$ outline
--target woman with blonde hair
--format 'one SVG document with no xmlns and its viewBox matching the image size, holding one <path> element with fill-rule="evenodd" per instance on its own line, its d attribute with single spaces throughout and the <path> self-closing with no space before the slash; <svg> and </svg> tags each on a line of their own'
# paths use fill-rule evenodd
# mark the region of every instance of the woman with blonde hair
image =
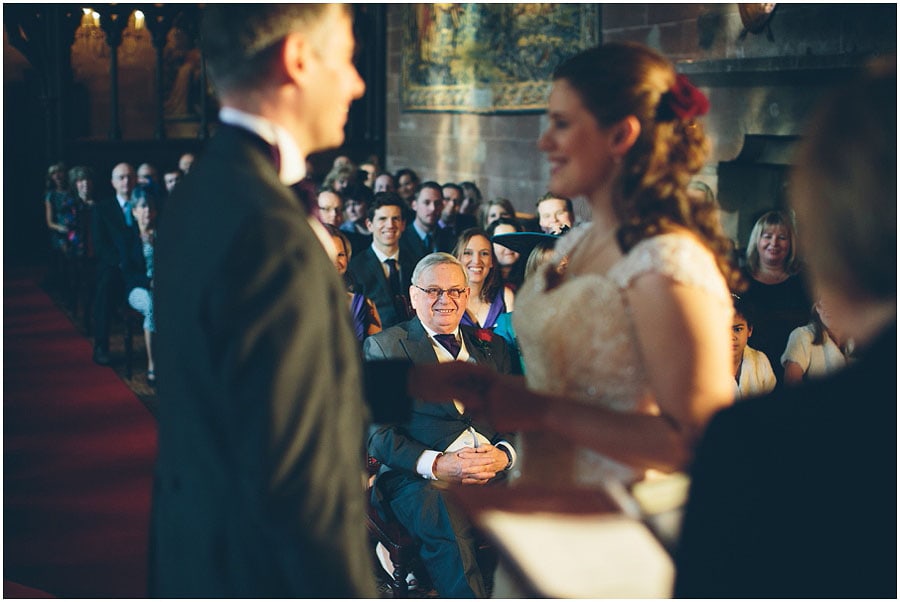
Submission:
<svg viewBox="0 0 900 602">
<path fill-rule="evenodd" d="M 742 297 L 756 308 L 757 316 L 754 332 L 754 347 L 768 356 L 780 386 L 784 382 L 784 369 L 780 358 L 792 330 L 807 323 L 811 301 L 801 273 L 801 266 L 797 246 L 797 235 L 793 220 L 788 213 L 781 211 L 768 211 L 757 220 L 750 234 L 746 252 L 746 265 L 744 273 L 748 286 Z"/>
</svg>

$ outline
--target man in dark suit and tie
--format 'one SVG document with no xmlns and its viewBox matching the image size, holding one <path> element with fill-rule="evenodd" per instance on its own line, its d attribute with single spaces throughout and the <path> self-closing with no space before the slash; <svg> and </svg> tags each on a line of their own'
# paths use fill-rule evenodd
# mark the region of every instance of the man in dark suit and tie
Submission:
<svg viewBox="0 0 900 602">
<path fill-rule="evenodd" d="M 155 597 L 190 598 L 374 598 L 376 594 L 365 525 L 363 441 L 368 410 L 364 404 L 358 343 L 351 329 L 345 289 L 315 230 L 325 230 L 304 208 L 289 186 L 303 179 L 306 155 L 341 145 L 350 104 L 364 93 L 365 85 L 355 69 L 351 9 L 342 5 L 286 4 L 211 4 L 204 7 L 203 32 L 204 55 L 221 104 L 220 128 L 174 193 L 159 226 L 155 275 L 159 435 L 151 531 L 150 594 Z"/>
<path fill-rule="evenodd" d="M 407 293 L 415 260 L 400 244 L 400 238 L 406 227 L 404 219 L 404 204 L 396 193 L 382 192 L 376 194 L 368 213 L 367 226 L 372 235 L 372 243 L 367 249 L 352 258 L 348 270 L 355 291 L 368 297 L 376 306 L 384 328 L 403 322 L 410 317 L 409 302 Z"/>
<path fill-rule="evenodd" d="M 458 403 L 448 400 L 442 403 L 415 402 L 411 419 L 400 425 L 379 427 L 369 436 L 368 453 L 382 464 L 373 492 L 373 502 L 392 513 L 421 543 L 421 556 L 439 594 L 447 598 L 486 597 L 484 580 L 475 557 L 476 545 L 472 525 L 466 517 L 450 504 L 436 482 L 469 485 L 484 485 L 495 481 L 514 465 L 516 455 L 513 446 L 486 422 L 473 420 Z M 457 360 L 484 364 L 504 373 L 511 370 L 510 356 L 502 337 L 479 338 L 473 329 L 459 324 L 465 309 L 468 292 L 466 271 L 457 259 L 447 253 L 434 253 L 423 258 L 416 267 L 409 292 L 417 317 L 365 339 L 364 350 L 366 359 L 405 358 L 418 365 Z"/>
<path fill-rule="evenodd" d="M 110 317 L 117 304 L 124 303 L 125 294 L 120 265 L 122 260 L 120 249 L 132 222 L 131 203 L 132 195 L 137 183 L 136 173 L 132 165 L 125 163 L 115 165 L 111 175 L 111 183 L 115 191 L 115 196 L 100 201 L 92 214 L 92 237 L 97 265 L 96 288 L 93 310 L 94 343 L 93 360 L 100 365 L 110 364 L 109 351 Z"/>
<path fill-rule="evenodd" d="M 438 223 L 441 217 L 444 203 L 442 189 L 438 183 L 429 181 L 422 184 L 417 191 L 411 204 L 411 208 L 415 216 L 412 222 L 405 230 L 401 238 L 400 244 L 413 257 L 415 262 L 431 252 L 451 252 L 456 242 L 452 232 L 441 228 Z"/>
</svg>

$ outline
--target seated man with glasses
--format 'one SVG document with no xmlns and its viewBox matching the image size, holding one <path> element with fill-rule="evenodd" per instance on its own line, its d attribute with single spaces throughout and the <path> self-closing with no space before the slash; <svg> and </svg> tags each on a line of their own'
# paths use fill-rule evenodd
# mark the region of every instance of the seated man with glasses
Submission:
<svg viewBox="0 0 900 602">
<path fill-rule="evenodd" d="M 516 453 L 511 444 L 488 424 L 473 420 L 458 401 L 449 400 L 439 404 L 416 401 L 411 418 L 406 423 L 373 428 L 368 444 L 368 455 L 380 461 L 381 467 L 373 491 L 373 502 L 380 510 L 392 513 L 407 530 L 421 542 L 420 555 L 441 598 L 487 597 L 484 579 L 476 560 L 476 543 L 472 526 L 466 517 L 449 503 L 439 484 L 483 485 L 502 480 L 515 463 Z M 454 256 L 440 252 L 427 255 L 415 266 L 409 291 L 416 317 L 367 338 L 364 344 L 365 360 L 404 358 L 418 364 L 457 361 L 465 361 L 492 366 L 500 372 L 510 373 L 511 365 L 508 349 L 501 337 L 460 325 L 469 292 L 466 270 Z"/>
</svg>

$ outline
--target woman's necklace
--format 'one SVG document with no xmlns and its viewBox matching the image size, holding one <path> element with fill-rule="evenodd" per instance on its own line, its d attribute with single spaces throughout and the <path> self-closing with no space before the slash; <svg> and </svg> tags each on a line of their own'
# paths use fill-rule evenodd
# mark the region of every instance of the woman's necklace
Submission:
<svg viewBox="0 0 900 602">
<path fill-rule="evenodd" d="M 560 284 L 565 279 L 570 267 L 575 266 L 575 271 L 579 273 L 588 271 L 583 268 L 598 257 L 612 240 L 617 232 L 617 228 L 612 228 L 597 236 L 592 236 L 592 233 L 588 233 L 567 253 L 561 257 L 559 261 L 546 272 L 547 290 L 551 290 Z"/>
</svg>

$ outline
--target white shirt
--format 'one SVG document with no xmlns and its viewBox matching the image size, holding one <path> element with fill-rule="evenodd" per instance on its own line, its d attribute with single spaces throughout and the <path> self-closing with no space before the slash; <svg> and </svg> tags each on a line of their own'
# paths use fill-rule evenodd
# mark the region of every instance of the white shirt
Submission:
<svg viewBox="0 0 900 602">
<path fill-rule="evenodd" d="M 739 382 L 735 381 L 735 400 L 738 400 L 771 392 L 775 387 L 777 381 L 767 355 L 746 345 L 744 349 L 740 369 Z"/>
<path fill-rule="evenodd" d="M 450 453 L 466 447 L 476 448 L 484 444 L 490 444 L 490 440 L 471 426 L 462 432 L 443 452 L 434 450 L 425 450 L 420 456 L 417 462 L 417 471 L 424 479 L 437 480 L 432 470 L 437 457 L 445 453 Z M 428 334 L 438 359 L 440 363 L 452 361 L 471 361 L 471 357 L 466 347 L 465 340 L 460 334 L 458 326 L 453 333 L 460 343 L 460 351 L 456 358 L 433 336 L 437 333 L 424 324 L 422 325 Z M 506 441 L 499 441 L 495 447 L 502 447 L 509 452 L 512 462 L 510 469 L 515 465 L 517 455 L 512 445 Z M 462 403 L 454 399 L 454 405 L 459 413 L 463 415 L 464 407 Z"/>
<path fill-rule="evenodd" d="M 395 259 L 398 273 L 400 269 L 399 248 L 395 251 L 393 255 L 387 255 L 383 252 L 373 243 L 371 246 L 373 251 L 381 264 L 385 277 L 389 278 L 389 269 L 385 262 L 389 259 Z M 395 293 L 399 293 L 401 291 L 395 291 Z"/>
<path fill-rule="evenodd" d="M 306 167 L 305 156 L 290 133 L 283 127 L 261 116 L 248 113 L 232 107 L 222 107 L 219 113 L 219 118 L 222 123 L 233 125 L 252 131 L 272 145 L 277 147 L 280 155 L 279 178 L 287 186 L 293 185 L 303 179 L 306 174 Z"/>
<path fill-rule="evenodd" d="M 812 326 L 806 325 L 797 328 L 790 333 L 785 350 L 780 359 L 783 366 L 788 360 L 797 363 L 808 377 L 818 377 L 835 372 L 846 365 L 847 359 L 842 351 L 825 331 L 823 345 L 813 345 L 814 333 Z"/>
</svg>

